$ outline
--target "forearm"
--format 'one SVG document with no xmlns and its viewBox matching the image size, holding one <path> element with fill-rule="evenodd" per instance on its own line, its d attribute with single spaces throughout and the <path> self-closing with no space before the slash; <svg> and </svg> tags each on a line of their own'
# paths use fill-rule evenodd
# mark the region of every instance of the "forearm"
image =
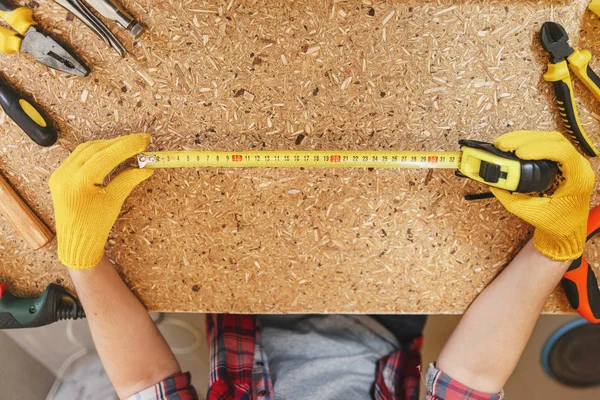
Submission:
<svg viewBox="0 0 600 400">
<path fill-rule="evenodd" d="M 544 304 L 568 267 L 568 263 L 551 260 L 538 252 L 530 241 L 509 265 L 474 301 L 465 314 L 443 349 L 437 362 L 437 367 L 453 378 L 474 389 L 491 393 L 499 392 L 513 371 L 527 343 Z"/>
<path fill-rule="evenodd" d="M 123 398 L 138 392 L 171 375 L 180 372 L 180 367 L 171 350 L 144 307 L 128 288 L 114 269 L 110 261 L 105 256 L 96 267 L 88 270 L 69 270 L 80 300 L 86 313 L 96 348 L 109 377 L 119 396 Z"/>
</svg>

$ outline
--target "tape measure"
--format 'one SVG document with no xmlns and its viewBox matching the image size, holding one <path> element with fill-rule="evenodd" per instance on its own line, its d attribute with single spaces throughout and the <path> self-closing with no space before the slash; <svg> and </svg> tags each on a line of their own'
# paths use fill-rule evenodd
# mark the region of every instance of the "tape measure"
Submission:
<svg viewBox="0 0 600 400">
<path fill-rule="evenodd" d="M 459 175 L 473 179 L 486 184 L 508 190 L 525 193 L 534 192 L 542 192 L 550 187 L 555 180 L 557 167 L 554 162 L 546 160 L 531 161 L 518 159 L 513 153 L 500 151 L 489 143 L 467 140 L 460 140 L 461 152 L 417 151 L 354 151 L 350 150 L 308 151 L 279 150 L 275 151 L 175 151 L 145 152 L 137 155 L 138 168 L 180 168 L 219 167 L 223 168 L 242 167 L 280 167 L 313 168 L 317 167 L 334 168 L 421 168 L 456 169 Z"/>
<path fill-rule="evenodd" d="M 137 154 L 138 168 L 224 167 L 292 167 L 309 168 L 322 167 L 329 168 L 333 167 L 350 168 L 435 168 L 458 169 L 462 156 L 462 152 L 388 151 L 244 151 L 240 152 L 204 151 L 167 151 Z"/>
</svg>

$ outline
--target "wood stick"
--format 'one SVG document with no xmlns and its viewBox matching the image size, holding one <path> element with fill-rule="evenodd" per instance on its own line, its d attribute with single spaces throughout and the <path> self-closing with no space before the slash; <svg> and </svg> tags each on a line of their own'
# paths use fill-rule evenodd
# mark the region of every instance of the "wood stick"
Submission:
<svg viewBox="0 0 600 400">
<path fill-rule="evenodd" d="M 12 226 L 17 233 L 23 238 L 32 249 L 36 250 L 46 245 L 54 238 L 54 234 L 48 228 L 29 207 L 4 178 L 0 175 L 0 211 Z"/>
</svg>

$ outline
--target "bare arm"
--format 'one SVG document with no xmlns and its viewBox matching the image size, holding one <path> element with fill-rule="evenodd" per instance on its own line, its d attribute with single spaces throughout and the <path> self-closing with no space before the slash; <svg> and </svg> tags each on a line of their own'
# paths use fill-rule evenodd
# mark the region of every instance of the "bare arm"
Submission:
<svg viewBox="0 0 600 400">
<path fill-rule="evenodd" d="M 69 270 L 72 279 L 87 316 L 96 348 L 110 379 L 120 398 L 128 397 L 180 371 L 180 367 L 175 357 L 145 308 L 126 286 L 107 258 L 103 257 L 97 266 L 88 270 Z"/>
<path fill-rule="evenodd" d="M 465 314 L 443 349 L 437 362 L 437 367 L 453 378 L 474 389 L 490 393 L 496 393 L 500 391 L 512 373 L 529 339 L 544 304 L 568 267 L 568 263 L 555 261 L 539 253 L 530 241 L 502 273 L 477 297 Z"/>
<path fill-rule="evenodd" d="M 495 140 L 494 146 L 503 151 L 514 152 L 517 157 L 527 160 L 550 160 L 556 162 L 559 174 L 553 188 L 543 196 L 511 192 L 491 187 L 492 192 L 508 211 L 534 226 L 535 230 L 533 238 L 501 274 L 481 293 L 468 310 L 440 354 L 437 367 L 451 377 L 474 389 L 494 394 L 501 389 L 513 371 L 531 334 L 543 306 L 551 292 L 556 287 L 568 266 L 567 260 L 577 259 L 584 251 L 591 195 L 594 187 L 595 175 L 588 161 L 559 132 L 516 131 L 501 136 Z"/>
<path fill-rule="evenodd" d="M 107 373 L 120 397 L 130 396 L 180 371 L 180 367 L 170 349 L 143 306 L 129 290 L 104 254 L 104 247 L 110 231 L 118 216 L 125 199 L 136 186 L 151 176 L 153 171 L 133 168 L 128 168 L 113 177 L 109 184 L 104 184 L 107 174 L 124 161 L 145 149 L 151 138 L 145 134 L 133 134 L 112 139 L 87 142 L 77 147 L 52 175 L 49 182 L 55 210 L 58 245 L 58 256 L 62 263 L 67 266 L 87 316 L 94 341 Z"/>
</svg>

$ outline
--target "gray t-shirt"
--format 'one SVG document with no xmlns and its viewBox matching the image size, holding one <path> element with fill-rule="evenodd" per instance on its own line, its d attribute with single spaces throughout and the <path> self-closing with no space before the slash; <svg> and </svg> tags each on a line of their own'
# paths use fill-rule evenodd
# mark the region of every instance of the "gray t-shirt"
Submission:
<svg viewBox="0 0 600 400">
<path fill-rule="evenodd" d="M 275 399 L 280 400 L 311 399 L 369 399 L 375 381 L 377 360 L 399 348 L 399 344 L 394 335 L 373 318 L 368 316 L 340 315 L 261 315 L 259 319 L 263 326 L 262 341 L 274 387 Z"/>
</svg>

